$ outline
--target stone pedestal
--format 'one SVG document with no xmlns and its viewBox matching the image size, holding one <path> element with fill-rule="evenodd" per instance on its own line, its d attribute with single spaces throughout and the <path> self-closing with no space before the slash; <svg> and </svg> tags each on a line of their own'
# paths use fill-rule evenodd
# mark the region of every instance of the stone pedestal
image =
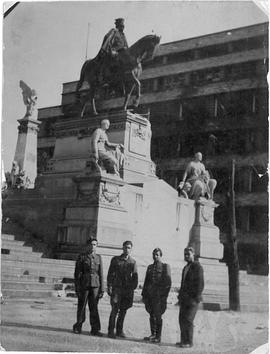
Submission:
<svg viewBox="0 0 270 354">
<path fill-rule="evenodd" d="M 18 120 L 19 124 L 18 131 L 19 131 L 18 136 L 14 159 L 17 163 L 20 172 L 24 171 L 24 177 L 26 188 L 34 188 L 36 176 L 37 176 L 37 135 L 40 123 L 40 122 L 35 119 L 31 116 L 26 116 L 23 118 Z"/>
<path fill-rule="evenodd" d="M 97 117 L 82 119 L 64 120 L 56 123 L 55 127 L 56 135 L 56 139 L 54 155 L 48 164 L 48 174 L 59 174 L 68 173 L 69 175 L 84 171 L 86 162 L 89 158 L 91 141 L 91 136 L 96 128 L 100 127 L 100 122 L 104 119 L 109 119 L 110 123 L 110 127 L 107 133 L 110 142 L 124 145 L 124 152 L 125 156 L 124 165 L 120 173 L 125 182 L 130 183 L 141 183 L 146 178 L 156 178 L 155 171 L 155 164 L 151 159 L 150 155 L 151 137 L 151 126 L 149 120 L 140 115 L 127 111 L 119 111 L 119 112 L 107 114 L 101 114 Z"/>
<path fill-rule="evenodd" d="M 58 228 L 58 243 L 73 246 L 85 245 L 86 241 L 91 235 L 98 239 L 99 247 L 111 249 L 121 249 L 123 241 L 132 239 L 132 233 L 127 224 L 127 212 L 122 203 L 122 188 L 125 184 L 121 178 L 105 173 L 89 176 L 86 174 L 73 178 L 77 188 L 77 195 L 75 200 L 70 206 L 66 208 L 64 222 Z"/>
<path fill-rule="evenodd" d="M 196 255 L 202 258 L 221 259 L 223 256 L 223 247 L 219 239 L 219 229 L 214 224 L 214 209 L 218 206 L 214 201 L 201 198 L 195 204 L 196 211 L 195 212 L 195 221 L 190 232 L 189 246 L 194 247 Z"/>
</svg>

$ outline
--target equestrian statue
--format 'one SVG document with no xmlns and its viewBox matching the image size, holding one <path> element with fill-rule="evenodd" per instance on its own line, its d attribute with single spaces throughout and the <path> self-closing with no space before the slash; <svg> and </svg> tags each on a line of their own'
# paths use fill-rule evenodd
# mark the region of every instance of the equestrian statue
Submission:
<svg viewBox="0 0 270 354">
<path fill-rule="evenodd" d="M 80 97 L 79 91 L 86 80 L 90 89 L 90 97 L 93 115 L 98 115 L 95 104 L 95 95 L 98 88 L 107 85 L 125 96 L 123 107 L 124 110 L 127 110 L 130 97 L 134 89 L 136 93 L 134 104 L 135 107 L 138 107 L 141 95 L 139 78 L 142 72 L 142 62 L 152 58 L 160 42 L 160 37 L 153 35 L 149 35 L 145 36 L 129 47 L 124 32 L 124 19 L 120 18 L 115 20 L 116 28 L 111 29 L 105 36 L 100 50 L 96 57 L 85 62 L 82 67 L 79 80 L 77 84 L 76 93 L 77 101 Z M 81 117 L 83 117 L 87 102 L 85 102 L 81 112 Z"/>
</svg>

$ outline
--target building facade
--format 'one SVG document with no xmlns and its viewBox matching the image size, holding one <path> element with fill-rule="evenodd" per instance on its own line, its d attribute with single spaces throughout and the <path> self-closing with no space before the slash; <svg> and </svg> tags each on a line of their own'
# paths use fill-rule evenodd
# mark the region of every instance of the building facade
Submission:
<svg viewBox="0 0 270 354">
<path fill-rule="evenodd" d="M 186 166 L 196 151 L 202 152 L 205 165 L 212 175 L 218 182 L 215 199 L 220 205 L 216 212 L 216 223 L 221 229 L 222 240 L 226 243 L 226 235 L 228 228 L 228 210 L 226 200 L 226 195 L 229 189 L 232 158 L 236 161 L 235 187 L 236 195 L 236 211 L 238 246 L 241 268 L 260 273 L 267 272 L 268 204 L 267 188 L 268 184 L 267 166 L 268 162 L 268 87 L 267 83 L 268 61 L 268 22 L 250 26 L 179 41 L 163 44 L 153 60 L 145 65 L 141 79 L 142 89 L 142 98 L 139 113 L 150 112 L 150 119 L 152 127 L 152 136 L 151 155 L 157 166 L 159 176 L 176 188 L 181 180 Z M 53 155 L 55 138 L 54 131 L 54 123 L 59 119 L 68 119 L 71 114 L 70 107 L 74 105 L 76 82 L 63 84 L 62 106 L 39 109 L 39 118 L 42 122 L 38 143 L 38 169 L 40 174 L 49 167 L 48 161 Z M 117 110 L 121 106 L 123 98 L 117 97 L 116 93 L 105 88 L 101 90 L 97 99 L 97 107 L 102 113 Z M 87 95 L 87 86 L 81 90 L 81 97 Z"/>
</svg>

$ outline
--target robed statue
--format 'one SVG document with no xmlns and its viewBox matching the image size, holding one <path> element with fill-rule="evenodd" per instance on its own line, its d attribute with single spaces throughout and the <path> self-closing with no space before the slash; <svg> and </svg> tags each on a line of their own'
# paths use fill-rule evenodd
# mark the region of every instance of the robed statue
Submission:
<svg viewBox="0 0 270 354">
<path fill-rule="evenodd" d="M 118 176 L 120 175 L 120 171 L 123 166 L 124 162 L 124 146 L 121 144 L 113 143 L 109 141 L 106 131 L 110 128 L 110 121 L 107 119 L 103 119 L 101 122 L 100 128 L 97 128 L 93 133 L 91 137 L 90 144 L 90 157 L 96 166 L 96 170 L 100 171 L 104 170 L 108 173 Z"/>
<path fill-rule="evenodd" d="M 201 152 L 197 152 L 193 161 L 190 162 L 187 166 L 182 179 L 178 187 L 178 191 L 180 196 L 184 196 L 186 198 L 197 200 L 201 197 L 205 197 L 208 199 L 213 200 L 214 192 L 217 184 L 216 180 L 211 178 L 209 173 L 206 169 L 204 164 L 202 162 L 202 156 Z"/>
<path fill-rule="evenodd" d="M 153 35 L 148 35 L 143 37 L 129 48 L 127 42 L 124 32 L 124 19 L 117 19 L 115 22 L 116 28 L 110 30 L 105 36 L 100 50 L 96 57 L 85 62 L 82 67 L 79 80 L 77 84 L 76 95 L 78 100 L 80 96 L 79 91 L 85 81 L 89 84 L 89 93 L 93 115 L 98 115 L 95 104 L 95 96 L 97 89 L 105 85 L 108 85 L 125 96 L 123 105 L 123 109 L 127 110 L 130 97 L 134 90 L 135 96 L 134 106 L 138 107 L 141 94 L 139 78 L 142 72 L 142 63 L 152 58 L 160 42 L 160 37 Z M 86 101 L 80 114 L 83 116 L 87 102 Z"/>
</svg>

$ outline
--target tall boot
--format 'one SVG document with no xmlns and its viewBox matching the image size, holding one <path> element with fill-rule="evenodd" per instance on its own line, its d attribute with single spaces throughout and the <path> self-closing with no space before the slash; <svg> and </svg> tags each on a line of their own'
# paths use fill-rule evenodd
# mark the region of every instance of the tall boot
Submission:
<svg viewBox="0 0 270 354">
<path fill-rule="evenodd" d="M 156 330 L 156 335 L 154 340 L 152 341 L 155 343 L 160 343 L 161 339 L 162 325 L 162 319 L 161 319 L 157 321 Z"/>
<path fill-rule="evenodd" d="M 156 338 L 156 330 L 155 323 L 152 317 L 150 315 L 150 325 L 151 335 L 147 337 L 144 337 L 144 340 L 151 341 L 155 338 Z"/>
</svg>

